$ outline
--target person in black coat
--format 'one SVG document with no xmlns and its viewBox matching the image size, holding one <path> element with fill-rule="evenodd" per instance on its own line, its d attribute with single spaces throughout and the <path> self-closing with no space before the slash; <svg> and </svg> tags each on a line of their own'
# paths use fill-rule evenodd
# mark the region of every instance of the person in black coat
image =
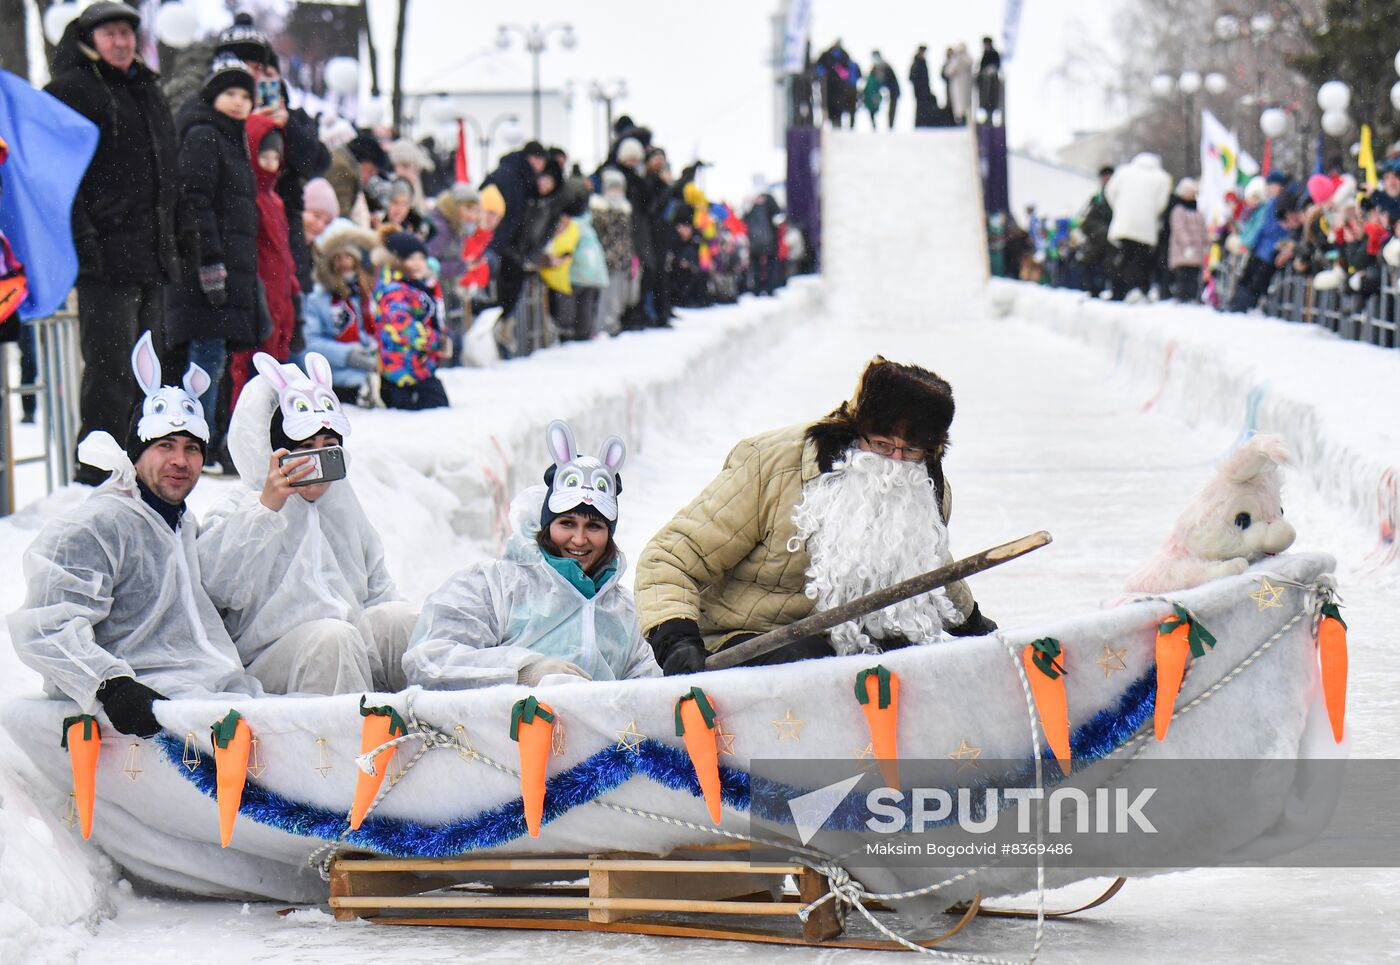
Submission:
<svg viewBox="0 0 1400 965">
<path fill-rule="evenodd" d="M 889 130 L 894 130 L 895 122 L 896 105 L 902 93 L 900 84 L 897 78 L 896 70 L 890 65 L 885 63 L 883 85 L 889 97 L 887 121 Z M 878 59 L 878 51 L 874 52 Z"/>
<path fill-rule="evenodd" d="M 498 302 L 504 314 L 509 315 L 518 297 L 524 281 L 524 271 L 517 253 L 517 245 L 526 222 L 530 201 L 536 197 L 535 182 L 548 160 L 547 152 L 539 142 L 530 141 L 520 150 L 506 154 L 482 184 L 496 186 L 505 202 L 505 212 L 484 255 L 497 286 Z"/>
<path fill-rule="evenodd" d="M 752 289 L 756 295 L 773 295 L 782 269 L 778 261 L 779 242 L 778 230 L 773 221 L 782 213 L 780 207 L 770 194 L 764 192 L 756 198 L 744 219 L 749 241 L 750 263 L 753 278 Z"/>
<path fill-rule="evenodd" d="M 917 49 L 908 74 L 915 103 L 915 127 L 930 127 L 937 125 L 939 107 L 936 97 L 931 88 L 929 69 L 926 58 L 927 47 L 921 44 Z"/>
<path fill-rule="evenodd" d="M 188 346 L 189 360 L 205 368 L 213 384 L 201 399 L 211 431 L 210 452 L 217 453 L 224 434 L 216 416 L 217 389 L 229 354 L 258 345 L 267 311 L 258 287 L 256 238 L 259 224 L 255 180 L 246 143 L 245 124 L 255 97 L 254 79 L 241 60 L 227 55 L 216 59 L 199 98 L 181 111 L 180 186 L 180 225 L 194 235 L 183 279 L 167 293 L 167 330 L 172 344 Z"/>
<path fill-rule="evenodd" d="M 155 332 L 158 349 L 167 356 L 162 312 L 164 286 L 180 276 L 175 226 L 178 179 L 176 130 L 157 75 L 136 57 L 139 14 L 124 3 L 100 2 L 87 7 L 67 28 L 56 49 L 48 92 L 96 124 L 100 135 L 72 208 L 72 230 L 80 264 L 77 282 L 80 340 L 85 366 L 80 391 L 80 440 L 98 429 L 123 439 L 138 393 L 129 373 L 129 358 L 141 331 Z M 95 486 L 107 478 L 107 472 L 80 464 L 76 479 Z"/>
</svg>

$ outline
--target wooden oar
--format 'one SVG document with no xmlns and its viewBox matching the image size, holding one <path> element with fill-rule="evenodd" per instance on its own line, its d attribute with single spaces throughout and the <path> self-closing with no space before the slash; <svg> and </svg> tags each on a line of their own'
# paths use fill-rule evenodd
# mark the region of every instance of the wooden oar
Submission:
<svg viewBox="0 0 1400 965">
<path fill-rule="evenodd" d="M 808 616 L 789 625 L 748 640 L 710 655 L 704 664 L 707 670 L 721 669 L 738 665 L 802 639 L 993 567 L 1049 544 L 1053 540 L 1048 532 L 1040 531 L 953 562 L 831 609 Z"/>
</svg>

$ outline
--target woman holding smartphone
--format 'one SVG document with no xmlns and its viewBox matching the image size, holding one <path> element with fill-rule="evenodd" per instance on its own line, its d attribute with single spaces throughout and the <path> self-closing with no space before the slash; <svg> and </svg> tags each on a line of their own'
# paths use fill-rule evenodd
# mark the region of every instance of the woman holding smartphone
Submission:
<svg viewBox="0 0 1400 965">
<path fill-rule="evenodd" d="M 249 671 L 269 693 L 335 693 L 392 692 L 404 687 L 400 658 L 418 613 L 400 600 L 386 566 L 381 540 L 369 521 L 348 479 L 344 479 L 343 441 L 351 426 L 333 391 L 330 363 L 315 351 L 306 354 L 307 372 L 259 352 L 252 361 L 259 374 L 246 385 L 230 421 L 229 446 L 244 482 L 207 516 L 196 543 L 202 579 Z"/>
<path fill-rule="evenodd" d="M 626 562 L 613 540 L 621 483 L 618 472 L 625 455 L 624 443 L 616 435 L 603 442 L 598 458 L 576 454 L 572 431 L 558 419 L 546 431 L 553 462 L 545 474 L 546 485 L 529 488 L 516 499 L 511 510 L 514 531 L 503 558 L 474 565 L 457 573 L 427 599 L 402 663 L 408 683 L 432 689 L 464 689 L 501 684 L 547 684 L 581 679 L 610 680 L 661 675 L 649 646 L 640 635 L 631 592 L 621 584 Z"/>
</svg>

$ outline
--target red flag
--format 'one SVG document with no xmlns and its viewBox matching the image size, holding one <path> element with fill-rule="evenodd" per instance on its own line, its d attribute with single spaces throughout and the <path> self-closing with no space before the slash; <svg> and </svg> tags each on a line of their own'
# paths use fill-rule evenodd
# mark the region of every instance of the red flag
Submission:
<svg viewBox="0 0 1400 965">
<path fill-rule="evenodd" d="M 1266 138 L 1264 144 L 1264 149 L 1261 170 L 1262 175 L 1266 177 L 1270 174 L 1271 168 L 1271 139 Z"/>
<path fill-rule="evenodd" d="M 465 126 L 465 120 L 458 117 L 457 124 L 458 129 L 457 136 L 457 150 L 455 172 L 455 179 L 457 183 L 469 183 Z"/>
</svg>

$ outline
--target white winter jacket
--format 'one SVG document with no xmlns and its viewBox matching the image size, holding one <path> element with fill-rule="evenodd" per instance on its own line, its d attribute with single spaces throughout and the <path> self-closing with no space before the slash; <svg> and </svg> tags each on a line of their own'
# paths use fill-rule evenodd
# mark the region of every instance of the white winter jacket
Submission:
<svg viewBox="0 0 1400 965">
<path fill-rule="evenodd" d="M 196 545 L 197 520 L 188 511 L 175 532 L 127 484 L 109 481 L 68 516 L 48 524 L 23 556 L 28 587 L 24 607 L 7 617 L 13 645 L 21 661 L 42 674 L 49 696 L 67 695 L 89 713 L 94 711 L 96 690 L 103 681 L 130 675 L 168 697 L 194 697 L 220 693 L 263 695 L 261 685 L 247 674 L 213 604 L 201 587 Z"/>
<path fill-rule="evenodd" d="M 1156 246 L 1159 235 L 1159 217 L 1166 207 L 1172 193 L 1172 178 L 1163 168 L 1157 155 L 1145 152 L 1137 155 L 1129 164 L 1118 168 L 1105 186 L 1105 197 L 1114 212 L 1107 235 L 1110 242 L 1125 240 Z"/>
<path fill-rule="evenodd" d="M 294 494 L 277 513 L 262 505 L 260 495 L 271 453 L 269 426 L 278 395 L 261 375 L 246 384 L 230 422 L 229 447 L 244 483 L 208 514 L 197 543 L 205 589 L 223 614 L 224 623 L 246 665 L 296 627 L 318 619 L 337 619 L 353 623 L 366 608 L 399 598 L 387 568 L 381 541 L 358 500 L 348 478 L 331 484 L 327 492 L 314 504 Z"/>
<path fill-rule="evenodd" d="M 515 683 L 519 669 L 534 655 L 563 659 L 581 668 L 596 681 L 661 675 L 650 648 L 639 632 L 632 594 L 620 583 L 627 561 L 619 554 L 613 574 L 590 600 L 547 563 L 534 540 L 544 488 L 535 486 L 512 506 L 516 532 L 509 538 L 505 558 L 481 563 L 458 572 L 426 600 L 402 663 L 408 683 L 431 689 L 460 689 Z M 534 525 L 526 524 L 532 503 Z"/>
</svg>

